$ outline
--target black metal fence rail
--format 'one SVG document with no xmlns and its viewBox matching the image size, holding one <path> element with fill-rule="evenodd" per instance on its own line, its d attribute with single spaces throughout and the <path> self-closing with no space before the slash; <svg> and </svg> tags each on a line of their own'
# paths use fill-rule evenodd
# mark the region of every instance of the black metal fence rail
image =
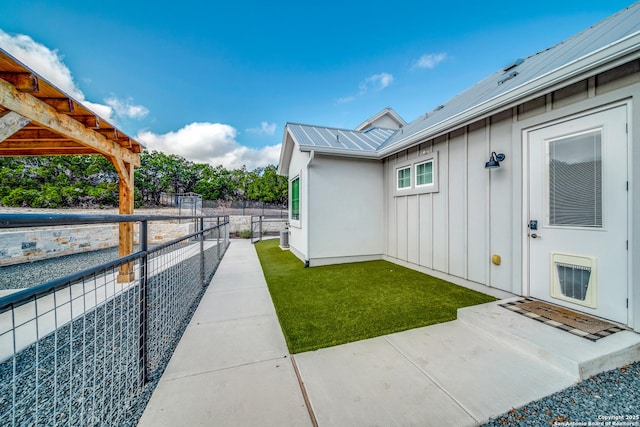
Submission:
<svg viewBox="0 0 640 427">
<path fill-rule="evenodd" d="M 152 248 L 147 247 L 147 227 L 149 221 L 176 219 L 170 216 L 112 215 L 0 215 L 0 228 L 127 222 L 140 222 L 140 250 L 128 256 L 0 298 L 0 426 L 135 425 L 151 393 L 149 385 L 157 381 L 167 364 L 173 350 L 229 244 L 228 217 L 192 217 L 199 225 L 196 232 Z M 126 282 L 119 274 L 120 267 L 132 263 L 135 267 L 135 279 Z"/>
</svg>

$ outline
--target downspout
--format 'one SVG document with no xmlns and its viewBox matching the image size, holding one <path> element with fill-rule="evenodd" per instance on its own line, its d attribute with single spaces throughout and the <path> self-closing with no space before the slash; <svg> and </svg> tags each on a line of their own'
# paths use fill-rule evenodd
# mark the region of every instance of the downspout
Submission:
<svg viewBox="0 0 640 427">
<path fill-rule="evenodd" d="M 315 156 L 315 151 L 311 150 L 309 159 L 306 165 L 305 196 L 305 210 L 304 210 L 306 217 L 305 231 L 306 235 L 306 259 L 304 263 L 305 268 L 309 267 L 310 263 L 310 223 L 309 219 L 310 215 L 310 202 L 309 204 L 310 196 L 309 192 L 310 188 L 310 174 L 309 170 Z"/>
</svg>

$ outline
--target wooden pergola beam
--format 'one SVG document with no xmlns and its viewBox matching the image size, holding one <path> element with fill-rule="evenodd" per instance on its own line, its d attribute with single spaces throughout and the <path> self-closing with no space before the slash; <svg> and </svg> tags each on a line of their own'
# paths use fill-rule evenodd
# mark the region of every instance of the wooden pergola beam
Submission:
<svg viewBox="0 0 640 427">
<path fill-rule="evenodd" d="M 82 123 L 86 127 L 92 129 L 99 129 L 100 127 L 100 118 L 96 115 L 79 115 L 73 114 L 72 117 L 77 121 Z"/>
<path fill-rule="evenodd" d="M 134 169 L 133 165 L 124 161 L 120 158 L 111 157 L 110 159 L 117 171 L 120 178 L 119 183 L 119 214 L 134 214 Z M 124 256 L 133 252 L 134 242 L 134 234 L 133 223 L 121 223 L 119 225 L 119 256 Z M 133 262 L 119 266 L 118 282 L 127 282 L 133 280 L 135 275 Z"/>
<path fill-rule="evenodd" d="M 26 142 L 48 140 L 66 140 L 62 136 L 50 130 L 43 128 L 25 128 L 7 138 L 7 141 L 16 142 Z"/>
<path fill-rule="evenodd" d="M 34 93 L 39 91 L 38 79 L 33 73 L 27 72 L 0 72 L 0 78 L 9 82 L 16 87 L 16 89 L 23 92 L 27 92 Z"/>
<path fill-rule="evenodd" d="M 0 131 L 0 156 L 89 155 L 103 155 L 114 164 L 119 176 L 120 206 L 120 214 L 134 214 L 134 168 L 140 165 L 140 151 L 144 147 L 104 120 L 101 124 L 101 119 L 81 103 L 73 99 L 0 48 Z M 120 223 L 119 253 L 122 257 L 133 252 L 133 223 Z M 120 267 L 118 282 L 127 282 L 134 279 L 134 264 L 130 262 Z"/>
<path fill-rule="evenodd" d="M 118 158 L 136 167 L 140 165 L 139 156 L 116 142 L 108 139 L 91 129 L 86 128 L 83 124 L 64 114 L 60 113 L 53 107 L 31 95 L 17 90 L 12 84 L 0 78 L 0 106 L 15 112 L 56 132 L 83 145 L 84 145 L 109 158 Z"/>
<path fill-rule="evenodd" d="M 14 134 L 28 124 L 30 120 L 23 116 L 17 113 L 11 111 L 5 114 L 0 114 L 0 143 L 9 137 Z"/>
<path fill-rule="evenodd" d="M 62 113 L 72 113 L 75 111 L 72 99 L 66 98 L 36 98 L 48 105 L 54 108 L 57 112 Z"/>
</svg>

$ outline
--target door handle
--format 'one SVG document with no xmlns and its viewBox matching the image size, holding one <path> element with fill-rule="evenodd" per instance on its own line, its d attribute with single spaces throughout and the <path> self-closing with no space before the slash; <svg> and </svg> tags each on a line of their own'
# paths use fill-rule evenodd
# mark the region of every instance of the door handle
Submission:
<svg viewBox="0 0 640 427">
<path fill-rule="evenodd" d="M 533 233 L 529 235 L 531 236 L 530 237 L 535 239 L 537 238 L 541 238 L 541 236 L 536 234 L 537 233 Z"/>
</svg>

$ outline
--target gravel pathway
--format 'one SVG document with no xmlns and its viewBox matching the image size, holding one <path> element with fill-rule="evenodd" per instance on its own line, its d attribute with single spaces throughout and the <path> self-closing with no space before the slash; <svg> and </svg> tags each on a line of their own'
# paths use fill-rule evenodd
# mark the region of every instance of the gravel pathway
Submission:
<svg viewBox="0 0 640 427">
<path fill-rule="evenodd" d="M 200 258 L 194 256 L 168 268 L 162 273 L 148 279 L 148 382 L 139 388 L 139 295 L 137 287 L 132 287 L 76 319 L 58 328 L 55 333 L 45 336 L 13 357 L 0 362 L 0 425 L 91 425 L 136 426 L 170 358 L 206 289 L 198 282 Z M 35 285 L 118 258 L 117 249 L 68 256 L 0 268 L 0 289 L 16 288 L 15 283 Z M 213 247 L 204 252 L 207 259 L 217 258 L 217 248 Z M 216 269 L 212 262 L 205 274 L 208 278 Z M 166 277 L 178 277 L 182 280 L 168 283 Z"/>
<path fill-rule="evenodd" d="M 583 381 L 574 386 L 539 400 L 510 411 L 489 421 L 484 426 L 640 426 L 640 361 L 625 367 L 599 374 Z"/>
<path fill-rule="evenodd" d="M 70 255 L 8 266 L 0 267 L 0 290 L 26 288 L 35 286 L 46 282 L 58 278 L 117 259 L 118 255 L 118 248 L 111 248 L 98 251 L 88 252 Z"/>
</svg>

